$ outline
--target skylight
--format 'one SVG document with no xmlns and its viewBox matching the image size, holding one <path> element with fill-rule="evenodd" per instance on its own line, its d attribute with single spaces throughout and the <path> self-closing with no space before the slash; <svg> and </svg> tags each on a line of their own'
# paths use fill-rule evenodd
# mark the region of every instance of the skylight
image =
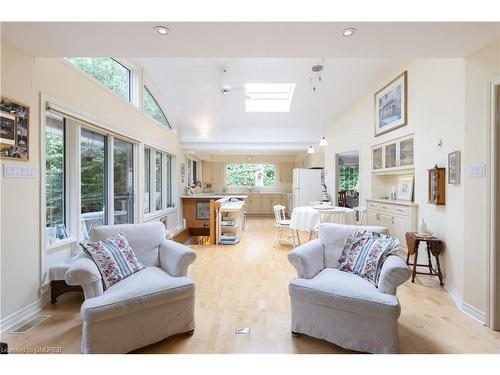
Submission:
<svg viewBox="0 0 500 375">
<path fill-rule="evenodd" d="M 245 86 L 245 108 L 246 112 L 289 112 L 292 99 L 295 87 L 295 83 L 247 83 Z"/>
</svg>

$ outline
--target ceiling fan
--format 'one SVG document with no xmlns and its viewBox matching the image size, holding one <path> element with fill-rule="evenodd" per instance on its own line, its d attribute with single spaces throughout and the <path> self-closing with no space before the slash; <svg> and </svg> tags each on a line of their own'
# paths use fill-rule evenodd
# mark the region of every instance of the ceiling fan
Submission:
<svg viewBox="0 0 500 375">
<path fill-rule="evenodd" d="M 206 85 L 212 88 L 208 91 L 203 94 L 218 94 L 224 96 L 232 93 L 239 92 L 244 90 L 244 86 L 240 86 L 234 87 L 230 84 L 226 83 L 228 79 L 227 79 L 229 68 L 224 66 L 223 65 L 220 69 L 221 74 L 220 79 L 221 84 L 214 87 L 213 85 Z"/>
</svg>

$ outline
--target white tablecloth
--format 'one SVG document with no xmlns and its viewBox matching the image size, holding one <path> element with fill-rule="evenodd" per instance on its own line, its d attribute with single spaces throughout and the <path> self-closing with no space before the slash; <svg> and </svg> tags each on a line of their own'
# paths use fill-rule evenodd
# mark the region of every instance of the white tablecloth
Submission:
<svg viewBox="0 0 500 375">
<path fill-rule="evenodd" d="M 295 230 L 310 232 L 312 231 L 321 223 L 319 210 L 316 209 L 311 206 L 305 206 L 301 207 L 297 207 L 293 210 L 291 218 L 290 227 Z M 331 210 L 327 212 L 344 213 L 345 217 L 344 223 L 348 224 L 352 224 L 353 211 L 352 209 L 343 207 L 336 207 Z M 321 210 L 324 212 L 326 210 Z"/>
</svg>

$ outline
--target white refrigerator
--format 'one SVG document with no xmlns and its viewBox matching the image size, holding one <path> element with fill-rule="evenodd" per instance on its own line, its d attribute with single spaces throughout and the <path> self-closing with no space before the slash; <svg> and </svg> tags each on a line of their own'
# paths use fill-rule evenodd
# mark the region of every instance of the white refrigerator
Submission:
<svg viewBox="0 0 500 375">
<path fill-rule="evenodd" d="M 323 169 L 301 169 L 297 168 L 293 170 L 293 177 L 292 192 L 293 196 L 292 201 L 292 210 L 297 207 L 310 205 L 313 201 L 321 201 L 322 195 Z"/>
</svg>

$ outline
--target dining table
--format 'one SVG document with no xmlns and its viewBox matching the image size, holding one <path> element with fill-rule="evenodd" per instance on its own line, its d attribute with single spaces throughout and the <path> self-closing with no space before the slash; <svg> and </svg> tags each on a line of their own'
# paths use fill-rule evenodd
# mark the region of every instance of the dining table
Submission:
<svg viewBox="0 0 500 375">
<path fill-rule="evenodd" d="M 330 222 L 336 222 L 340 224 L 353 224 L 354 210 L 347 207 L 332 206 L 331 208 L 322 207 L 314 208 L 317 206 L 301 206 L 293 209 L 290 221 L 290 228 L 296 232 L 299 244 L 300 245 L 299 231 L 305 232 L 309 232 L 309 239 L 311 239 L 316 228 L 323 222 L 322 217 L 330 216 L 338 219 Z"/>
</svg>

